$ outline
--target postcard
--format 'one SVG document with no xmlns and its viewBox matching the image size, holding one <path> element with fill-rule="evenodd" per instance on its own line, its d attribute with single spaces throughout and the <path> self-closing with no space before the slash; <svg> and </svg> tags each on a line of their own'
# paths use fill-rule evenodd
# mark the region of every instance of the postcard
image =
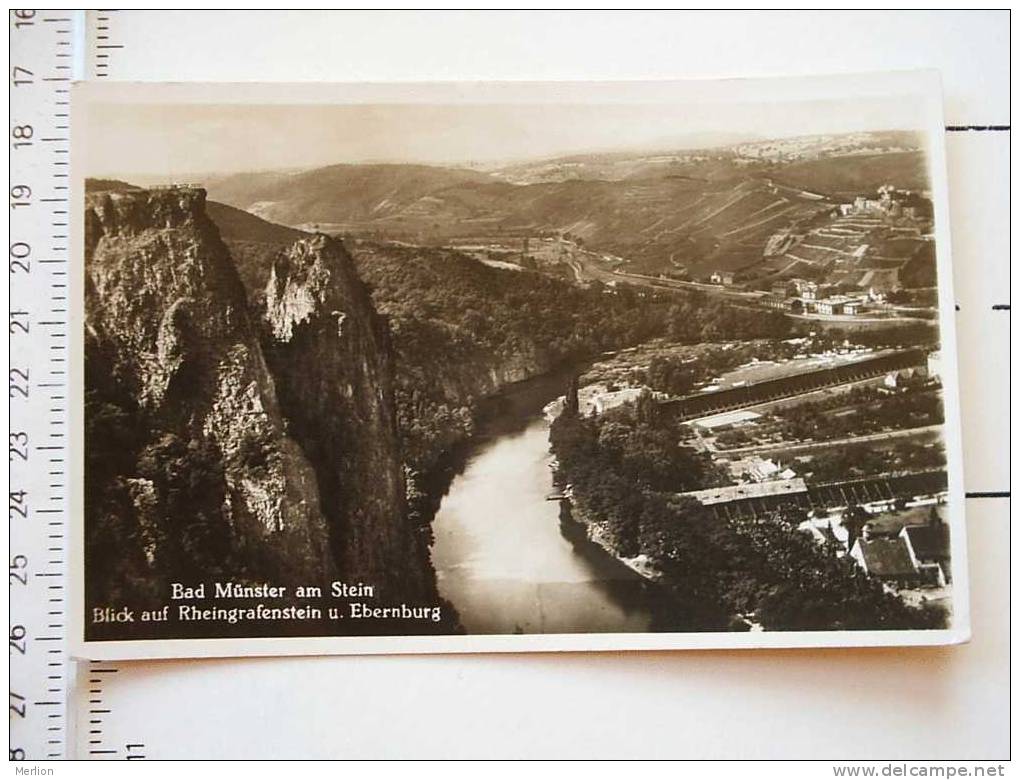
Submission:
<svg viewBox="0 0 1020 780">
<path fill-rule="evenodd" d="M 293 654 L 611 650 L 952 644 L 969 638 L 966 552 L 941 92 L 934 72 L 689 82 L 360 84 L 76 84 L 73 91 L 74 305 L 72 388 L 78 414 L 73 617 L 76 655 L 99 659 Z"/>
</svg>

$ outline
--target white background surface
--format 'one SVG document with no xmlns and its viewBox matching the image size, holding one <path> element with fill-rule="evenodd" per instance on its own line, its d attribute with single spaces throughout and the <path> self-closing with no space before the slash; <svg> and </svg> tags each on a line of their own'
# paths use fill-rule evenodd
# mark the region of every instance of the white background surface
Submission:
<svg viewBox="0 0 1020 780">
<path fill-rule="evenodd" d="M 81 681 L 101 702 L 103 748 L 150 757 L 609 757 L 898 759 L 993 759 L 1009 755 L 1009 504 L 1006 498 L 968 499 L 973 641 L 965 646 L 940 649 L 685 652 L 338 658 L 99 664 L 82 671 Z M 285 14 L 122 11 L 108 15 L 109 36 L 124 49 L 90 50 L 86 75 L 125 80 L 271 80 L 658 79 L 778 75 L 933 67 L 943 74 L 948 125 L 1009 125 L 1009 18 L 1005 12 L 715 13 Z M 1008 313 L 991 307 L 1009 303 L 1009 132 L 950 132 L 947 142 L 964 429 L 965 482 L 967 491 L 1008 491 Z M 78 755 L 89 754 L 85 704 L 79 716 Z"/>
</svg>

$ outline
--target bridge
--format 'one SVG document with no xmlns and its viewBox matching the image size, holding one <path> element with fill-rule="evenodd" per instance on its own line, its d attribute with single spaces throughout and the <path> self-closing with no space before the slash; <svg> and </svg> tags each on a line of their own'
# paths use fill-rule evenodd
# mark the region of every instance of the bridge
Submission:
<svg viewBox="0 0 1020 780">
<path fill-rule="evenodd" d="M 872 357 L 835 367 L 807 372 L 713 392 L 696 394 L 661 402 L 659 408 L 680 421 L 688 420 L 795 396 L 822 389 L 877 377 L 892 371 L 926 365 L 927 353 L 924 349 L 907 349 L 888 354 Z"/>
</svg>

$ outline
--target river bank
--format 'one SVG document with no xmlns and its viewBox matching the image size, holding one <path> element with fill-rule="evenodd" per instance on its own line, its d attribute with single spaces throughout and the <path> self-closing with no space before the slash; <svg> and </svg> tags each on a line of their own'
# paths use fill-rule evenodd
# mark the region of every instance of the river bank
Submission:
<svg viewBox="0 0 1020 780">
<path fill-rule="evenodd" d="M 433 521 L 432 558 L 443 598 L 454 606 L 467 633 L 492 634 L 519 633 L 632 632 L 683 630 L 690 627 L 687 611 L 670 591 L 638 573 L 588 536 L 586 524 L 573 517 L 569 503 L 547 500 L 553 489 L 553 460 L 549 448 L 549 423 L 542 409 L 565 392 L 572 377 L 584 367 L 571 366 L 508 388 L 501 396 L 486 401 L 476 434 L 451 465 L 452 478 L 440 499 Z"/>
</svg>

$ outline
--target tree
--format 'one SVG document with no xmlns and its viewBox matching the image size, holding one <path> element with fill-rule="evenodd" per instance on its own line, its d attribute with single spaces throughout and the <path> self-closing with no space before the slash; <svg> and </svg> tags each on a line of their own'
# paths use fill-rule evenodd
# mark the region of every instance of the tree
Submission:
<svg viewBox="0 0 1020 780">
<path fill-rule="evenodd" d="M 795 505 L 787 505 L 780 508 L 778 512 L 779 518 L 789 526 L 795 529 L 808 520 L 808 515 L 807 511 Z"/>
<path fill-rule="evenodd" d="M 647 389 L 642 391 L 635 403 L 635 416 L 639 424 L 649 426 L 657 426 L 660 415 L 659 404 Z"/>
<path fill-rule="evenodd" d="M 851 503 L 846 509 L 841 520 L 841 524 L 848 532 L 847 549 L 852 549 L 855 543 L 861 534 L 870 517 L 866 510 L 858 505 Z"/>
</svg>

